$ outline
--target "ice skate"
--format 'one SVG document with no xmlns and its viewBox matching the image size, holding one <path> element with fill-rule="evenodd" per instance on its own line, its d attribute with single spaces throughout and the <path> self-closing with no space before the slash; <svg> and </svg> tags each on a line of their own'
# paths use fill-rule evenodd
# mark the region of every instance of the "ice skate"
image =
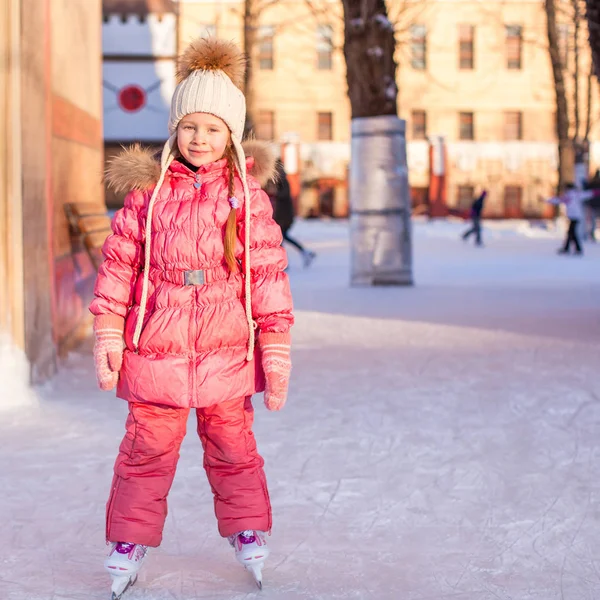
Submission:
<svg viewBox="0 0 600 600">
<path fill-rule="evenodd" d="M 120 600 L 127 589 L 134 585 L 137 579 L 137 575 L 147 552 L 147 547 L 139 544 L 119 542 L 111 544 L 111 548 L 104 564 L 112 579 L 111 594 L 112 592 L 111 600 Z"/>
<path fill-rule="evenodd" d="M 262 569 L 265 561 L 269 554 L 269 549 L 266 543 L 266 537 L 264 531 L 251 530 L 247 530 L 229 537 L 229 541 L 235 550 L 236 559 L 251 573 L 259 589 L 262 589 Z"/>
<path fill-rule="evenodd" d="M 137 575 L 127 576 L 111 575 L 112 580 L 111 593 L 111 600 L 121 600 L 124 594 L 130 587 L 134 585 L 137 580 Z"/>
</svg>

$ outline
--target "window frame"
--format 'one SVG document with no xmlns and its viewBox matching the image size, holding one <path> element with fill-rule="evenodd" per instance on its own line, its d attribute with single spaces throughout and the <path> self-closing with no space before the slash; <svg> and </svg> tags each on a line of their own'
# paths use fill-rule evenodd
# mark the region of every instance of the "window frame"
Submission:
<svg viewBox="0 0 600 600">
<path fill-rule="evenodd" d="M 459 55 L 458 66 L 459 70 L 475 70 L 475 26 L 468 24 L 459 24 L 458 43 L 458 51 Z"/>
<path fill-rule="evenodd" d="M 257 113 L 256 133 L 257 139 L 268 141 L 274 141 L 276 136 L 276 126 L 275 111 L 268 109 L 259 109 Z M 262 129 L 263 128 L 270 130 L 270 135 L 266 135 Z M 263 118 L 268 115 L 269 117 L 267 124 Z"/>
<path fill-rule="evenodd" d="M 471 141 L 475 140 L 475 115 L 473 111 L 459 111 L 459 141 Z M 469 127 L 470 135 L 465 137 L 463 134 L 466 127 Z M 465 118 L 470 118 L 470 123 L 464 123 L 463 120 Z"/>
<path fill-rule="evenodd" d="M 274 70 L 275 66 L 274 53 L 274 49 L 275 27 L 271 25 L 261 25 L 258 30 L 258 58 L 257 62 L 259 70 Z"/>
<path fill-rule="evenodd" d="M 333 26 L 327 23 L 325 24 L 317 24 L 317 38 L 316 42 L 317 62 L 317 70 L 322 71 L 329 71 L 333 69 Z"/>
<path fill-rule="evenodd" d="M 413 140 L 427 140 L 427 112 L 422 109 L 416 109 L 411 111 L 411 135 Z"/>
<path fill-rule="evenodd" d="M 468 184 L 459 184 L 456 188 L 456 208 L 459 210 L 470 210 L 474 200 L 475 194 L 475 186 Z M 468 192 L 463 194 L 464 190 Z"/>
<path fill-rule="evenodd" d="M 317 111 L 317 141 L 333 141 L 333 111 Z M 325 127 L 329 130 L 324 137 L 322 134 Z M 325 122 L 322 120 L 327 118 L 328 122 Z"/>
<path fill-rule="evenodd" d="M 518 218 L 522 216 L 523 208 L 523 185 L 515 185 L 509 184 L 504 186 L 503 195 L 503 212 L 505 217 Z M 517 191 L 516 195 L 511 196 L 508 191 Z M 509 195 L 510 197 L 510 202 L 509 203 Z"/>
<path fill-rule="evenodd" d="M 413 24 L 410 28 L 410 52 L 411 56 L 410 61 L 412 69 L 419 71 L 425 71 L 427 68 L 427 27 L 423 24 Z"/>
<path fill-rule="evenodd" d="M 504 111 L 504 141 L 523 141 L 523 111 Z M 515 122 L 510 123 L 511 117 L 516 117 Z M 516 133 L 512 133 L 516 128 Z"/>
<path fill-rule="evenodd" d="M 518 24 L 506 24 L 505 27 L 506 38 L 505 42 L 506 62 L 506 68 L 509 70 L 523 70 L 523 26 Z M 516 59 L 510 55 L 514 52 L 513 51 L 510 44 L 516 44 Z"/>
</svg>

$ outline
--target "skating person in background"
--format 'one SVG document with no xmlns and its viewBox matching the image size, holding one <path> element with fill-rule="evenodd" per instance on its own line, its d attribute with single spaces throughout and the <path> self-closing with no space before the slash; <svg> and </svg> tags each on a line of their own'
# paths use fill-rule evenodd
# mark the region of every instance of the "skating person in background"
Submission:
<svg viewBox="0 0 600 600">
<path fill-rule="evenodd" d="M 573 183 L 566 184 L 566 191 L 561 196 L 552 198 L 548 200 L 549 203 L 556 204 L 564 203 L 566 207 L 566 211 L 569 221 L 569 225 L 566 238 L 563 247 L 558 250 L 558 254 L 569 254 L 572 242 L 575 247 L 575 254 L 580 255 L 584 253 L 579 238 L 577 229 L 579 224 L 584 218 L 584 213 L 583 204 L 585 200 L 592 196 L 592 192 L 586 191 L 578 190 Z"/>
<path fill-rule="evenodd" d="M 589 215 L 589 233 L 591 241 L 596 242 L 596 223 L 600 216 L 600 169 L 595 172 L 594 177 L 590 180 L 586 186 L 586 189 L 590 191 L 592 195 L 587 202 L 587 208 Z"/>
<path fill-rule="evenodd" d="M 478 246 L 482 246 L 481 231 L 481 216 L 487 194 L 487 190 L 483 190 L 479 197 L 475 199 L 472 204 L 470 214 L 472 221 L 472 226 L 462 235 L 462 239 L 466 241 L 472 234 L 475 234 L 475 244 Z"/>
<path fill-rule="evenodd" d="M 117 395 L 130 403 L 125 435 L 119 450 L 106 515 L 106 540 L 112 545 L 104 565 L 113 578 L 113 598 L 118 598 L 135 580 L 148 548 L 160 545 L 167 511 L 167 496 L 172 483 L 190 409 L 197 409 L 198 431 L 204 451 L 204 464 L 213 495 L 219 533 L 229 541 L 239 562 L 250 570 L 260 587 L 262 567 L 269 552 L 265 536 L 271 529 L 271 510 L 263 466 L 252 432 L 253 414 L 251 395 L 264 390 L 267 409 L 280 410 L 286 401 L 291 366 L 289 331 L 293 323 L 292 304 L 280 229 L 273 220 L 270 202 L 260 185 L 274 174 L 274 158 L 261 143 L 241 146 L 245 117 L 245 99 L 242 92 L 245 64 L 242 52 L 233 44 L 212 38 L 195 40 L 180 57 L 169 123 L 170 137 L 163 150 L 160 164 L 137 145 L 113 159 L 106 175 L 115 189 L 132 189 L 112 221 L 113 233 L 103 245 L 105 260 L 99 270 L 92 305 L 95 336 L 94 357 L 99 385 L 104 391 L 117 387 Z"/>
<path fill-rule="evenodd" d="M 303 245 L 289 235 L 289 230 L 294 222 L 295 212 L 289 183 L 281 161 L 277 161 L 276 166 L 277 174 L 276 178 L 268 183 L 265 188 L 273 206 L 273 213 L 274 219 L 280 227 L 282 231 L 283 240 L 295 247 L 301 253 L 304 267 L 309 267 L 316 256 L 315 252 L 305 249 Z"/>
</svg>

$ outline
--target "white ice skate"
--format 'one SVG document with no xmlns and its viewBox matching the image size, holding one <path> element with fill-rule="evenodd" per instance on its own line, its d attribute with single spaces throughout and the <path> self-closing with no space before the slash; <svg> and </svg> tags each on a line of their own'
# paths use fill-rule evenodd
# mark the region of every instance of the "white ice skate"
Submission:
<svg viewBox="0 0 600 600">
<path fill-rule="evenodd" d="M 259 589 L 262 589 L 262 569 L 265 561 L 269 554 L 269 549 L 267 546 L 265 532 L 256 530 L 247 530 L 229 537 L 230 544 L 234 547 L 236 558 L 252 575 Z"/>
<path fill-rule="evenodd" d="M 116 543 L 111 543 L 111 548 L 104 564 L 106 570 L 110 573 L 112 580 L 112 585 L 111 589 L 112 595 L 111 600 L 120 600 L 126 590 L 130 588 L 137 581 L 137 574 L 141 566 L 148 549 L 147 546 L 131 543 L 120 542 Z"/>
</svg>

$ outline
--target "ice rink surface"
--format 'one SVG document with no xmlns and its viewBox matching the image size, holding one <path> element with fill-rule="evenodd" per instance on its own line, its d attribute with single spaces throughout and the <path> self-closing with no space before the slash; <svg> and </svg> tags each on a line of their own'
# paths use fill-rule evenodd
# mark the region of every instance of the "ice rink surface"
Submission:
<svg viewBox="0 0 600 600">
<path fill-rule="evenodd" d="M 269 414 L 257 396 L 255 433 L 265 462 L 274 514 L 271 557 L 264 571 L 264 590 L 259 593 L 216 530 L 211 493 L 203 473 L 201 447 L 191 422 L 170 498 L 163 546 L 152 551 L 128 600 L 336 600 L 599 600 L 600 594 L 600 248 L 587 243 L 585 257 L 556 256 L 559 234 L 517 223 L 487 224 L 484 249 L 458 241 L 463 224 L 415 222 L 415 288 L 350 288 L 347 223 L 299 222 L 291 232 L 319 254 L 312 268 L 304 270 L 293 248 L 289 249 L 297 319 L 293 334 L 293 378 L 288 404 L 282 413 Z M 89 344 L 70 356 L 56 379 L 28 395 L 11 382 L 20 365 L 3 349 L 0 373 L 0 600 L 108 600 L 110 583 L 102 567 L 104 552 L 104 508 L 117 449 L 124 430 L 126 403 L 96 389 Z"/>
</svg>

